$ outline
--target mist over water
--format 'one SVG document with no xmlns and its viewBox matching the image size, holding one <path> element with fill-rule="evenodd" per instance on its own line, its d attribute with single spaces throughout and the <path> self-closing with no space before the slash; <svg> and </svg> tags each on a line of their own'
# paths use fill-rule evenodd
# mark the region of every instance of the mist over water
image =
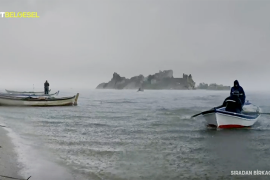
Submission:
<svg viewBox="0 0 270 180">
<path fill-rule="evenodd" d="M 182 77 L 182 73 L 191 74 L 196 84 L 203 83 L 214 83 L 232 86 L 234 80 L 238 79 L 241 86 L 256 89 L 270 89 L 268 82 L 270 61 L 269 56 L 270 38 L 269 34 L 270 28 L 269 16 L 270 2 L 263 0 L 244 1 L 234 0 L 227 1 L 197 0 L 146 0 L 142 1 L 132 0 L 127 1 L 119 0 L 93 0 L 77 1 L 73 0 L 65 1 L 60 0 L 44 1 L 25 0 L 23 1 L 0 1 L 0 12 L 37 12 L 40 18 L 0 18 L 0 36 L 2 45 L 0 49 L 1 58 L 0 75 L 1 87 L 12 89 L 20 87 L 24 89 L 32 89 L 33 84 L 38 88 L 43 88 L 43 84 L 47 79 L 53 87 L 70 88 L 78 87 L 83 88 L 95 88 L 98 84 L 109 81 L 115 72 L 127 78 L 140 75 L 148 76 L 162 70 L 174 70 L 173 77 Z"/>
<path fill-rule="evenodd" d="M 17 148 L 24 168 L 24 174 L 31 175 L 33 179 L 89 179 L 93 180 L 104 179 L 116 180 L 129 179 L 145 179 L 162 180 L 166 179 L 215 178 L 231 179 L 230 174 L 232 170 L 269 170 L 269 133 L 270 127 L 269 116 L 262 116 L 252 129 L 224 130 L 215 130 L 206 128 L 204 119 L 199 117 L 195 119 L 188 119 L 193 115 L 201 111 L 207 110 L 222 103 L 225 98 L 229 95 L 229 91 L 205 91 L 201 90 L 187 91 L 176 91 L 172 90 L 164 91 L 152 90 L 141 92 L 130 90 L 91 90 L 89 91 L 81 91 L 77 107 L 50 107 L 46 108 L 12 107 L 0 107 L 1 122 L 7 125 L 11 132 L 13 140 L 18 144 Z M 247 92 L 247 100 L 261 107 L 264 112 L 270 112 L 269 93 Z M 65 91 L 61 96 L 69 95 Z"/>
</svg>

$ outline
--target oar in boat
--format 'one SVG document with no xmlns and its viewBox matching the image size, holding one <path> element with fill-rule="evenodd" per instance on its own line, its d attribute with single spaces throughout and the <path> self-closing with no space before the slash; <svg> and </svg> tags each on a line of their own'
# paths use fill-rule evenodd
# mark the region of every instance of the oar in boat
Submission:
<svg viewBox="0 0 270 180">
<path fill-rule="evenodd" d="M 220 106 L 218 107 L 216 107 L 212 109 L 205 111 L 202 112 L 194 115 L 190 117 L 192 118 L 196 117 L 200 115 L 202 115 L 206 113 L 215 112 L 215 109 L 220 108 Z M 254 112 L 243 112 L 244 114 L 251 115 L 261 114 L 264 115 L 270 115 L 270 113 L 266 113 Z"/>
<path fill-rule="evenodd" d="M 259 114 L 266 115 L 270 115 L 270 113 L 266 113 L 254 112 L 243 112 L 244 114 L 251 115 L 255 115 Z"/>
<path fill-rule="evenodd" d="M 215 112 L 216 109 L 221 107 L 224 105 L 220 105 L 222 106 L 215 107 L 209 110 L 201 112 L 190 117 L 192 118 L 196 117 L 200 115 L 202 115 L 206 113 Z"/>
<path fill-rule="evenodd" d="M 258 113 L 261 114 L 270 115 L 270 113 Z"/>
<path fill-rule="evenodd" d="M 212 109 L 210 110 L 204 111 L 199 113 L 192 116 L 190 117 L 193 118 L 206 113 L 213 112 L 216 110 Z"/>
</svg>

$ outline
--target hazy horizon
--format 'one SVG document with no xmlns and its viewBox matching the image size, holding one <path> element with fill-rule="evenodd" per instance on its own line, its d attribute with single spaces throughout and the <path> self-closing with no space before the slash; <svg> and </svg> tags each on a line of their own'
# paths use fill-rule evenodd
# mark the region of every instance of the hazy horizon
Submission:
<svg viewBox="0 0 270 180">
<path fill-rule="evenodd" d="M 0 18 L 0 35 L 1 41 L 0 56 L 1 60 L 0 73 L 0 80 L 2 89 L 32 89 L 34 83 L 36 89 L 42 89 L 45 79 L 49 81 L 51 89 L 72 88 L 94 89 L 98 84 L 110 81 L 114 72 L 128 78 L 142 74 L 146 76 L 160 71 L 172 69 L 175 77 L 182 77 L 182 73 L 191 74 L 197 86 L 200 83 L 214 83 L 232 86 L 235 79 L 239 80 L 241 86 L 246 90 L 270 90 L 270 86 L 267 80 L 270 75 L 269 66 L 270 28 L 269 17 L 270 1 L 217 1 L 195 0 L 191 1 L 185 0 L 147 0 L 143 1 L 129 0 L 111 0 L 63 1 L 59 0 L 51 1 L 41 1 L 27 0 L 23 1 L 0 1 L 0 12 L 12 11 L 17 12 L 32 11 L 37 12 L 40 18 L 31 19 L 21 18 Z"/>
</svg>

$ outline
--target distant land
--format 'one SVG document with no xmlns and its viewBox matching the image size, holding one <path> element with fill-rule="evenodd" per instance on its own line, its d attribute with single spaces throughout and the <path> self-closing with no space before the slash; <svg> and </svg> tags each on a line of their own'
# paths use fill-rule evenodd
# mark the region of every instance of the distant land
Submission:
<svg viewBox="0 0 270 180">
<path fill-rule="evenodd" d="M 147 77 L 142 76 L 144 75 L 135 76 L 129 79 L 124 77 L 122 77 L 118 74 L 114 72 L 112 79 L 107 83 L 102 83 L 97 86 L 96 89 L 140 89 L 138 88 L 147 89 L 184 89 L 188 90 L 191 89 L 195 89 L 195 83 L 192 78 L 191 74 L 189 75 L 183 74 L 183 78 L 174 78 L 173 75 L 173 71 L 171 70 L 165 70 L 163 71 L 159 71 L 159 72 L 152 75 L 148 75 Z"/>
<path fill-rule="evenodd" d="M 173 70 L 166 70 L 162 71 L 159 71 L 159 72 L 152 75 L 147 75 L 149 76 L 145 77 L 142 75 L 135 76 L 129 79 L 121 76 L 115 72 L 114 71 L 113 76 L 110 81 L 106 83 L 102 83 L 97 86 L 96 89 L 140 89 L 138 88 L 145 89 L 163 89 L 190 90 L 198 89 L 215 90 L 226 90 L 230 89 L 230 86 L 226 86 L 220 85 L 214 83 L 209 85 L 204 83 L 200 83 L 199 86 L 195 87 L 195 83 L 193 79 L 192 80 L 192 75 L 183 74 L 182 78 L 174 78 L 173 75 Z"/>
<path fill-rule="evenodd" d="M 200 89 L 213 90 L 230 90 L 231 88 L 232 87 L 228 86 L 219 85 L 215 83 L 209 84 L 209 85 L 205 83 L 200 83 L 196 88 L 196 89 Z"/>
</svg>

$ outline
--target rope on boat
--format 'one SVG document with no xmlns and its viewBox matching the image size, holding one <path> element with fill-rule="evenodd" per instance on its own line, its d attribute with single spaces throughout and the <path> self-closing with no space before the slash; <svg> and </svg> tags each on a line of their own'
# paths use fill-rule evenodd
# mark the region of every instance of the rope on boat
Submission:
<svg viewBox="0 0 270 180">
<path fill-rule="evenodd" d="M 7 176 L 0 175 L 0 177 L 9 178 L 10 179 L 23 180 L 28 180 L 32 177 L 31 176 L 26 179 L 21 179 Z"/>
</svg>

